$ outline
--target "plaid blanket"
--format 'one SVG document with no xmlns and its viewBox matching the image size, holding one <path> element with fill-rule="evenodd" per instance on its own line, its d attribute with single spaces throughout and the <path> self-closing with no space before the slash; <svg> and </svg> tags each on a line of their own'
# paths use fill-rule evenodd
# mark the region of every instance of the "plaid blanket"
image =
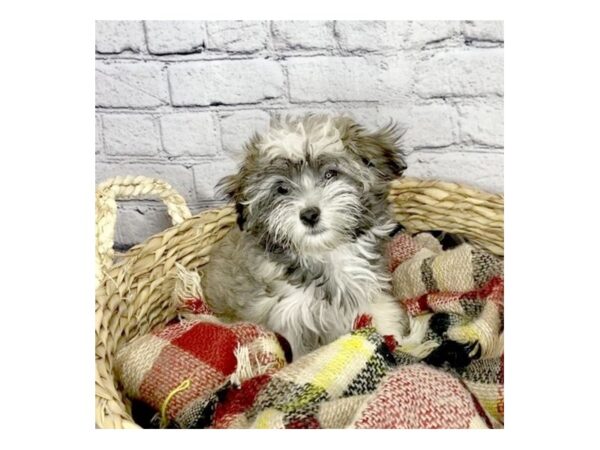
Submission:
<svg viewBox="0 0 600 450">
<path fill-rule="evenodd" d="M 286 357 L 287 345 L 283 338 L 254 324 L 226 323 L 211 315 L 202 301 L 198 274 L 179 269 L 179 279 L 175 297 L 181 304 L 179 320 L 129 343 L 117 355 L 117 373 L 127 395 L 144 403 L 154 414 L 153 426 L 231 428 L 503 428 L 503 261 L 466 243 L 447 249 L 429 233 L 415 235 L 398 234 L 388 248 L 394 293 L 406 307 L 411 319 L 411 335 L 398 344 L 391 336 L 382 336 L 375 331 L 368 316 L 357 317 L 353 332 L 291 363 Z"/>
</svg>

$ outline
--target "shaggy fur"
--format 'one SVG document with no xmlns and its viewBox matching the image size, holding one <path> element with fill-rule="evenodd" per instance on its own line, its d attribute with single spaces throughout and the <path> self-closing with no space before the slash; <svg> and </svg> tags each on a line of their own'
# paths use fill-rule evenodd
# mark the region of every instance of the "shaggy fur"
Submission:
<svg viewBox="0 0 600 450">
<path fill-rule="evenodd" d="M 264 325 L 289 340 L 295 358 L 335 339 L 351 330 L 355 318 L 362 313 L 372 314 L 376 329 L 384 334 L 393 334 L 399 341 L 406 331 L 407 321 L 405 312 L 390 294 L 390 279 L 383 254 L 384 245 L 394 225 L 387 215 L 388 182 L 402 173 L 406 169 L 398 144 L 401 134 L 394 123 L 376 132 L 369 132 L 349 118 L 309 115 L 299 118 L 273 119 L 268 133 L 254 136 L 246 146 L 245 157 L 238 173 L 224 178 L 220 184 L 222 190 L 236 205 L 239 229 L 233 230 L 213 248 L 203 279 L 203 287 L 207 302 L 219 314 Z"/>
</svg>

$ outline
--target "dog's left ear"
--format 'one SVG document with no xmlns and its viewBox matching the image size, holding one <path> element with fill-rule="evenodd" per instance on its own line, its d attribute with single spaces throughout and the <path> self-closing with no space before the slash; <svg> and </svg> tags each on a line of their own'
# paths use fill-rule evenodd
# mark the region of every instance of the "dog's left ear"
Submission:
<svg viewBox="0 0 600 450">
<path fill-rule="evenodd" d="M 401 147 L 400 143 L 401 139 L 405 132 L 397 123 L 390 121 L 390 123 L 382 128 L 373 132 L 369 132 L 354 122 L 346 130 L 346 145 L 349 149 L 360 157 L 363 163 L 376 171 L 380 179 L 384 181 L 390 181 L 402 175 L 407 167 Z"/>
<path fill-rule="evenodd" d="M 217 183 L 216 187 L 218 193 L 225 196 L 229 199 L 234 201 L 237 215 L 237 223 L 241 231 L 242 230 L 245 222 L 244 206 L 242 204 L 242 178 L 240 174 L 235 175 L 230 175 L 223 178 Z"/>
<path fill-rule="evenodd" d="M 371 161 L 379 170 L 386 181 L 390 181 L 402 175 L 407 168 L 400 142 L 405 132 L 397 123 L 391 121 L 388 125 L 372 133 L 367 135 L 366 140 L 372 144 L 373 153 L 371 155 Z"/>
</svg>

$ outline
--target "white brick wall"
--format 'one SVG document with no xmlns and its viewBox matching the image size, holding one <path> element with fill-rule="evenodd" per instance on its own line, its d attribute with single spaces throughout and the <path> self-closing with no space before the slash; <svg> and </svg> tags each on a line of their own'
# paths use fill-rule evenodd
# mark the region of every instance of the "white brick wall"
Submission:
<svg viewBox="0 0 600 450">
<path fill-rule="evenodd" d="M 381 126 L 393 117 L 407 127 L 405 142 L 409 163 L 408 175 L 459 181 L 500 193 L 503 189 L 503 23 L 491 21 L 352 21 L 97 21 L 96 26 L 96 178 L 98 182 L 115 175 L 140 174 L 164 178 L 186 197 L 193 213 L 221 202 L 214 198 L 214 184 L 224 175 L 232 171 L 244 141 L 255 131 L 265 130 L 270 112 L 302 113 L 310 111 L 349 112 L 368 127 Z M 129 201 L 121 204 L 116 239 L 119 244 L 129 245 L 165 228 L 169 223 L 164 206 L 152 201 Z"/>
</svg>

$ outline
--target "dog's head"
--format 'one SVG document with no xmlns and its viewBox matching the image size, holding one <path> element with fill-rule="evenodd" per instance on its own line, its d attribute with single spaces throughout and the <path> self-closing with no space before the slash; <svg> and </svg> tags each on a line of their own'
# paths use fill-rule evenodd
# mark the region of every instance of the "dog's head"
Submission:
<svg viewBox="0 0 600 450">
<path fill-rule="evenodd" d="M 219 184 L 222 191 L 236 203 L 239 227 L 253 234 L 269 249 L 289 249 L 298 253 L 310 253 L 332 248 L 354 239 L 372 226 L 386 212 L 387 183 L 402 174 L 406 167 L 398 143 L 402 133 L 394 123 L 371 133 L 348 117 L 330 117 L 322 115 L 308 115 L 300 118 L 276 118 L 271 121 L 270 129 L 262 135 L 255 135 L 245 147 L 245 156 L 238 173 L 224 178 Z"/>
</svg>

